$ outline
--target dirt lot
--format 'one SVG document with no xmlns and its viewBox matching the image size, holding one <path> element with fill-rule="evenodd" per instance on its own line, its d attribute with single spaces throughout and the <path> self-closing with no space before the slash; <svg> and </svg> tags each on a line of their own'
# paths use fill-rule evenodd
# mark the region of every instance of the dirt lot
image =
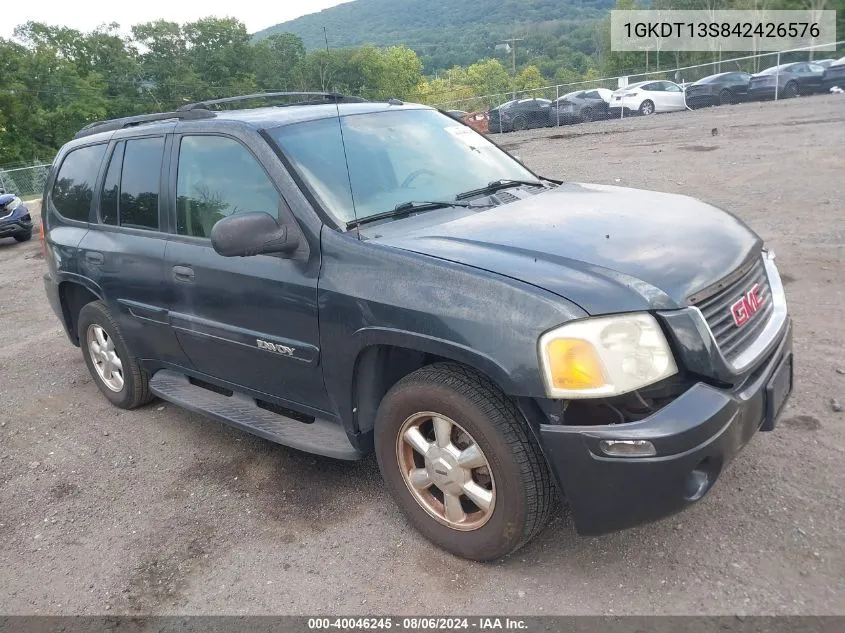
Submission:
<svg viewBox="0 0 845 633">
<path fill-rule="evenodd" d="M 472 613 L 544 614 L 603 613 L 845 613 L 845 412 L 832 412 L 831 397 L 845 405 L 845 295 L 843 177 L 845 166 L 845 96 L 825 96 L 772 104 L 754 104 L 501 136 L 499 140 L 547 176 L 688 193 L 733 211 L 759 231 L 778 254 L 795 322 L 796 391 L 776 433 L 757 435 L 702 504 L 669 520 L 600 538 L 578 538 L 563 512 L 533 544 L 505 562 L 483 566 L 453 558 L 423 541 L 404 521 L 386 494 L 374 462 L 344 463 L 307 455 L 268 443 L 160 402 L 129 413 L 111 407 L 93 385 L 78 350 L 67 342 L 43 295 L 39 244 L 0 241 L 0 451 L 0 610 L 6 613 Z"/>
</svg>

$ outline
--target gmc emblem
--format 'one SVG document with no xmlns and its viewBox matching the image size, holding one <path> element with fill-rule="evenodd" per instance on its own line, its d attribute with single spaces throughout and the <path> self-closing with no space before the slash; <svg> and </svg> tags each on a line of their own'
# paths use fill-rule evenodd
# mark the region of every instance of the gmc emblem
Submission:
<svg viewBox="0 0 845 633">
<path fill-rule="evenodd" d="M 759 284 L 755 284 L 748 292 L 733 304 L 731 306 L 731 313 L 737 327 L 743 326 L 757 312 L 764 301 L 757 294 L 759 290 Z"/>
</svg>

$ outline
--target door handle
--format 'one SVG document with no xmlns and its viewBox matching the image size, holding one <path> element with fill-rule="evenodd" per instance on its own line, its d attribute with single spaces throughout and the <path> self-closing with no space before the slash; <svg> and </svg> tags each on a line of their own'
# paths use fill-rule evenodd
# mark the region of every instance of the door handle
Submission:
<svg viewBox="0 0 845 633">
<path fill-rule="evenodd" d="M 85 259 L 89 264 L 96 265 L 100 265 L 104 263 L 104 256 L 101 252 L 87 251 L 85 254 Z"/>
<path fill-rule="evenodd" d="M 192 283 L 194 279 L 194 271 L 191 267 L 183 266 L 173 266 L 172 271 L 174 280 L 178 282 L 188 283 Z"/>
</svg>

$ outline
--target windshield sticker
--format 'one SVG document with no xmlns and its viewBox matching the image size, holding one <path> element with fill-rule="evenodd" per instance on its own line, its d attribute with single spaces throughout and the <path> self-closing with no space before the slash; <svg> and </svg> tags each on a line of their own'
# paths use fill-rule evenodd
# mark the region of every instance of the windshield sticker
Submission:
<svg viewBox="0 0 845 633">
<path fill-rule="evenodd" d="M 446 127 L 445 130 L 455 138 L 464 143 L 471 148 L 477 150 L 483 148 L 491 147 L 493 144 L 488 140 L 470 128 L 462 125 Z"/>
</svg>

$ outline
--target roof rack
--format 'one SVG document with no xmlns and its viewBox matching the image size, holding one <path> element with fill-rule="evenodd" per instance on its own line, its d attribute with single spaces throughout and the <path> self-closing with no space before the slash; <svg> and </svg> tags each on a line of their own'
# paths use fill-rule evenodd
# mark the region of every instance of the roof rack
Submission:
<svg viewBox="0 0 845 633">
<path fill-rule="evenodd" d="M 143 124 L 176 119 L 181 120 L 193 120 L 211 118 L 216 117 L 215 113 L 206 109 L 197 108 L 184 111 L 180 111 L 149 114 L 118 118 L 109 120 L 93 122 L 85 126 L 76 133 L 74 137 L 76 139 L 103 132 L 118 130 Z"/>
<path fill-rule="evenodd" d="M 266 92 L 260 93 L 207 100 L 183 105 L 178 108 L 178 112 L 191 111 L 198 109 L 208 110 L 208 106 L 215 105 L 267 98 L 302 96 L 319 98 L 319 100 L 313 100 L 302 103 L 293 103 L 289 105 L 314 105 L 327 102 L 344 103 L 365 102 L 364 98 L 352 96 L 347 96 L 339 93 L 329 92 Z"/>
</svg>

